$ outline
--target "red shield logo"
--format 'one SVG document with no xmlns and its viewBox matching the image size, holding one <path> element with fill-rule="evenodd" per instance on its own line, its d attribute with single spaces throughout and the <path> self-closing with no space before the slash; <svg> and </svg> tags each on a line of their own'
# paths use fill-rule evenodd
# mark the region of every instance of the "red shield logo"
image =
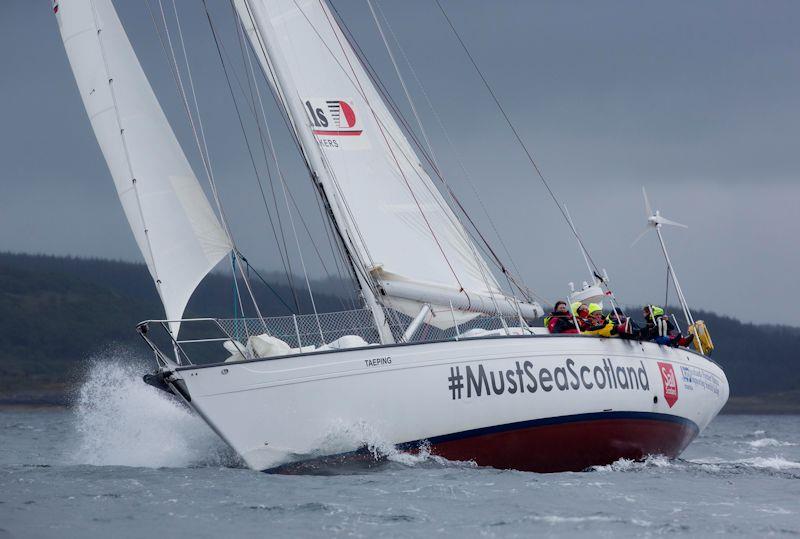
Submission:
<svg viewBox="0 0 800 539">
<path fill-rule="evenodd" d="M 677 379 L 673 367 L 670 363 L 657 362 L 662 380 L 664 392 L 664 397 L 670 408 L 673 407 L 678 399 L 678 388 Z"/>
</svg>

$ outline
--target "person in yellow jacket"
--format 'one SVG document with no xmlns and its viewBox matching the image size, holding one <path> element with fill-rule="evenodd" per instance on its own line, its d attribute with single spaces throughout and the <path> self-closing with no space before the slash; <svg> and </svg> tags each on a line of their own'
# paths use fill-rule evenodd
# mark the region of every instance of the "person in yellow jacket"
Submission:
<svg viewBox="0 0 800 539">
<path fill-rule="evenodd" d="M 613 334 L 614 324 L 608 320 L 607 320 L 602 311 L 600 305 L 592 303 L 588 306 L 589 316 L 589 326 L 584 333 L 590 335 L 595 335 L 605 337 L 615 336 Z"/>
</svg>

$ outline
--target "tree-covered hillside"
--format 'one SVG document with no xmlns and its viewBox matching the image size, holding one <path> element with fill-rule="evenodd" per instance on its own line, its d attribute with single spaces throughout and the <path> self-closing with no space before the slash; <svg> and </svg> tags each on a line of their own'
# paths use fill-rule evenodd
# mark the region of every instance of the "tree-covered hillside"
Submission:
<svg viewBox="0 0 800 539">
<path fill-rule="evenodd" d="M 163 312 L 145 265 L 106 260 L 0 253 L 0 390 L 6 394 L 68 383 L 79 364 L 112 344 L 120 344 L 146 356 L 148 352 L 134 330 L 136 323 L 144 319 L 162 317 Z M 735 397 L 782 393 L 800 401 L 800 360 L 800 328 L 782 326 L 750 324 L 699 310 L 695 317 L 706 320 L 717 347 L 713 358 L 725 368 Z M 213 274 L 206 279 L 190 302 L 187 315 L 231 317 L 234 309 L 232 282 L 229 276 Z M 304 312 L 311 310 L 307 294 L 297 291 L 297 304 L 285 278 L 265 275 L 269 288 L 253 276 L 255 291 L 263 311 L 271 316 L 291 313 L 288 307 Z M 321 312 L 352 308 L 354 292 L 345 282 L 333 281 L 313 283 L 317 307 Z"/>
</svg>

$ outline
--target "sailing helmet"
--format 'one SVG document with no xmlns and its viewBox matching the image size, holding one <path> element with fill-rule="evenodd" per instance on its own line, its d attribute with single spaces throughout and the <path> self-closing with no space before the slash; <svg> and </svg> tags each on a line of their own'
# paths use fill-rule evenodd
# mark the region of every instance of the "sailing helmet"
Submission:
<svg viewBox="0 0 800 539">
<path fill-rule="evenodd" d="M 602 314 L 602 309 L 599 304 L 594 303 L 590 303 L 588 309 L 590 314 L 593 314 L 597 312 L 601 312 Z"/>
</svg>

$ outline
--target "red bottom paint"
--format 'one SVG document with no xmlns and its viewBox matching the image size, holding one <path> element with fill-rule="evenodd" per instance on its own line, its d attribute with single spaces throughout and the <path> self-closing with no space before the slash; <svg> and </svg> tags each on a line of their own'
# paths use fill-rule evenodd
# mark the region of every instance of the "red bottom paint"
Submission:
<svg viewBox="0 0 800 539">
<path fill-rule="evenodd" d="M 640 418 L 608 418 L 555 424 L 537 425 L 483 434 L 469 435 L 452 440 L 440 441 L 431 444 L 431 452 L 450 460 L 473 461 L 482 466 L 538 472 L 580 471 L 596 465 L 606 465 L 623 458 L 639 461 L 649 455 L 660 454 L 672 458 L 677 457 L 696 436 L 699 430 L 693 423 Z"/>
<path fill-rule="evenodd" d="M 472 461 L 481 466 L 536 472 L 582 471 L 593 466 L 610 464 L 620 459 L 641 460 L 650 455 L 663 455 L 670 458 L 676 458 L 697 435 L 699 430 L 696 424 L 686 419 L 671 415 L 641 412 L 603 412 L 534 420 L 456 433 L 397 445 L 400 450 L 416 453 L 423 447 L 430 448 L 431 453 L 455 461 Z M 352 452 L 300 460 L 264 471 L 279 473 L 339 474 L 380 465 L 382 460 L 366 447 Z"/>
</svg>

